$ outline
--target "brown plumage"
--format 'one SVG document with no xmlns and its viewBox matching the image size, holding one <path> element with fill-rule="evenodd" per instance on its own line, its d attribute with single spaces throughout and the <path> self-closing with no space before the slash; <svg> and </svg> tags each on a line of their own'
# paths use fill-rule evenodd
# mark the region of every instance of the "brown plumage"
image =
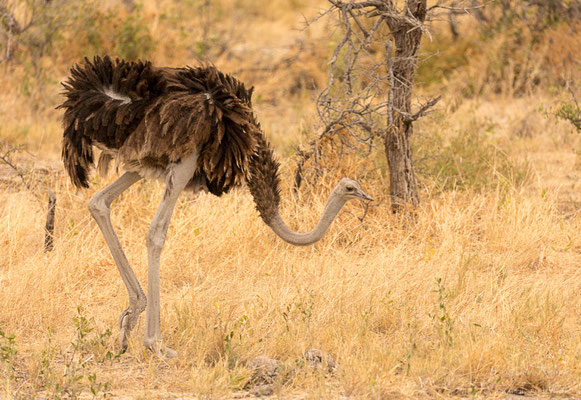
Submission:
<svg viewBox="0 0 581 400">
<path fill-rule="evenodd" d="M 263 135 L 258 136 L 258 143 L 256 151 L 250 160 L 250 178 L 247 183 L 250 191 L 255 201 L 256 208 L 264 222 L 268 225 L 277 212 L 280 201 L 280 179 L 278 173 L 279 164 L 274 157 L 273 152 Z"/>
<path fill-rule="evenodd" d="M 199 151 L 198 165 L 192 182 L 201 180 L 212 194 L 219 195 L 247 181 L 261 215 L 264 220 L 279 203 L 278 166 L 253 114 L 251 101 L 252 89 L 248 90 L 241 82 L 210 65 L 193 68 L 156 68 L 149 62 L 128 62 L 107 57 L 96 57 L 73 67 L 69 79 L 63 83 L 66 101 L 57 108 L 64 108 L 63 125 L 64 129 L 62 157 L 66 169 L 73 183 L 78 187 L 88 187 L 89 172 L 94 164 L 93 145 L 103 150 L 98 165 L 100 171 L 106 171 L 109 162 L 114 159 L 126 169 L 145 175 L 162 176 L 170 163 L 176 163 L 195 150 Z"/>
</svg>

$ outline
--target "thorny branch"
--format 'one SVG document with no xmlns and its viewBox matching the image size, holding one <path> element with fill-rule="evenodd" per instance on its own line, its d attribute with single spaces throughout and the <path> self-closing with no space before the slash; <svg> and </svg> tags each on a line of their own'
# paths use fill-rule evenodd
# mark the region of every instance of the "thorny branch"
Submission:
<svg viewBox="0 0 581 400">
<path fill-rule="evenodd" d="M 404 121 L 408 123 L 415 121 L 426 114 L 428 110 L 434 106 L 441 98 L 441 96 L 438 96 L 432 99 L 431 99 L 424 104 L 420 106 L 419 110 L 413 114 L 408 113 L 398 109 L 396 109 L 397 112 L 404 116 Z"/>
<path fill-rule="evenodd" d="M 370 208 L 375 207 L 379 207 L 382 203 L 382 201 L 373 204 L 369 201 L 367 201 L 361 200 L 360 202 L 364 210 L 363 214 L 360 216 L 358 216 L 352 212 L 347 210 L 343 211 L 344 213 L 349 214 L 353 216 L 359 220 L 363 225 Z"/>
<path fill-rule="evenodd" d="M 15 172 L 22 182 L 27 189 L 32 192 L 32 188 L 25 176 L 24 171 L 15 164 L 12 160 L 11 154 L 19 152 L 23 150 L 23 146 L 16 146 L 14 147 L 10 147 L 6 150 L 5 150 L 3 154 L 0 154 L 0 160 L 11 168 Z"/>
</svg>

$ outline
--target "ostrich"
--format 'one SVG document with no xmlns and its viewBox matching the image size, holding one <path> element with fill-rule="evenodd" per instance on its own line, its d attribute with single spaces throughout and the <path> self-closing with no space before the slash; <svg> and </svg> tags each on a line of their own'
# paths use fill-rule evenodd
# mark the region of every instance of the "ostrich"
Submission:
<svg viewBox="0 0 581 400">
<path fill-rule="evenodd" d="M 210 65 L 193 68 L 158 68 L 147 62 L 133 62 L 96 56 L 72 67 L 70 77 L 63 83 L 65 100 L 58 108 L 64 109 L 62 155 L 64 166 L 73 184 L 80 189 L 88 187 L 89 172 L 94 163 L 93 146 L 101 150 L 97 165 L 98 172 L 105 175 L 112 161 L 126 171 L 117 179 L 90 199 L 88 207 L 103 234 L 129 294 L 129 307 L 119 315 L 119 346 L 125 352 L 130 332 L 135 326 L 141 313 L 146 310 L 144 346 L 161 357 L 175 357 L 177 353 L 162 343 L 160 321 L 160 258 L 171 216 L 180 192 L 187 188 L 196 192 L 203 190 L 218 196 L 246 182 L 252 195 L 261 219 L 283 240 L 297 246 L 312 244 L 322 237 L 342 207 L 348 200 L 358 198 L 373 201 L 354 180 L 343 178 L 331 193 L 319 223 L 309 233 L 297 233 L 288 228 L 278 212 L 280 199 L 278 163 L 255 118 L 251 103 L 252 89 L 247 90 L 243 83 Z M 148 269 L 147 299 L 123 251 L 110 219 L 110 204 L 123 192 L 144 177 L 165 181 L 164 195 L 147 233 Z"/>
</svg>

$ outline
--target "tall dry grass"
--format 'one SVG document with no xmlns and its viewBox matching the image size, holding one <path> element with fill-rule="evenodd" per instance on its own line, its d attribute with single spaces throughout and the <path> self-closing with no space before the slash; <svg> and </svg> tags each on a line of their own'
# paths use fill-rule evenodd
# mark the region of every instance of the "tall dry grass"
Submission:
<svg viewBox="0 0 581 400">
<path fill-rule="evenodd" d="M 548 393 L 574 395 L 579 393 L 581 258 L 578 216 L 563 213 L 560 187 L 535 188 L 534 178 L 526 187 L 510 187 L 489 191 L 425 192 L 414 223 L 391 216 L 383 187 L 368 181 L 366 189 L 381 201 L 361 222 L 355 217 L 363 212 L 360 205 L 351 203 L 319 245 L 297 249 L 278 240 L 260 220 L 245 189 L 221 197 L 183 195 L 177 205 L 162 259 L 162 319 L 164 339 L 181 354 L 177 360 L 161 361 L 143 353 L 141 324 L 134 333 L 128 353 L 111 365 L 92 364 L 91 371 L 110 383 L 113 393 L 155 397 L 168 391 L 220 397 L 242 388 L 251 376 L 244 364 L 261 353 L 279 359 L 291 367 L 307 348 L 319 348 L 333 355 L 341 367 L 335 375 L 300 373 L 276 390 L 282 396 L 300 392 L 311 398 L 345 395 L 357 398 L 493 395 L 510 390 L 535 390 Z M 80 305 L 99 331 L 116 330 L 117 315 L 127 305 L 127 296 L 100 232 L 85 208 L 92 191 L 75 191 L 62 173 L 48 181 L 59 197 L 55 251 L 45 254 L 42 250 L 44 207 L 27 191 L 2 193 L 1 210 L 0 327 L 16 336 L 21 381 L 33 385 L 49 335 L 52 345 L 66 349 L 74 336 L 74 318 Z M 146 285 L 145 235 L 163 191 L 159 183 L 145 182 L 134 186 L 113 205 L 113 222 L 140 281 Z M 301 231 L 314 226 L 335 177 L 328 177 L 320 188 L 298 200 L 286 189 L 282 213 Z M 571 150 L 558 143 L 543 146 L 545 154 L 568 154 Z M 531 174 L 543 176 L 555 163 L 533 165 Z M 565 125 L 555 125 L 553 134 L 572 140 Z M 574 172 L 574 156 L 568 159 L 560 177 Z M 538 130 L 533 138 L 517 139 L 532 142 L 546 140 Z M 103 187 L 107 182 L 95 177 L 94 187 Z M 461 113 L 449 118 L 469 122 Z M 486 113 L 487 103 L 474 112 Z M 114 334 L 106 344 L 114 348 Z"/>
</svg>

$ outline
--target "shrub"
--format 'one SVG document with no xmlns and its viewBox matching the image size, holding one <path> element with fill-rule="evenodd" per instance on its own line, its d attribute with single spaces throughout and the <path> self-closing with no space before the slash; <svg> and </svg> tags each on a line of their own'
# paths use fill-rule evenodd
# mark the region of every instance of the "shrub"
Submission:
<svg viewBox="0 0 581 400">
<path fill-rule="evenodd" d="M 128 60 L 134 60 L 148 57 L 146 56 L 154 49 L 154 41 L 146 25 L 141 17 L 137 14 L 134 14 L 127 17 L 122 23 L 116 35 L 117 39 L 116 50 L 119 56 Z"/>
<path fill-rule="evenodd" d="M 579 106 L 576 101 L 572 102 L 568 101 L 563 101 L 559 106 L 556 112 L 556 116 L 560 119 L 570 122 L 575 128 L 577 132 L 581 133 L 581 112 Z"/>
<path fill-rule="evenodd" d="M 494 131 L 495 125 L 489 121 L 473 121 L 467 129 L 461 131 L 446 144 L 441 136 L 436 136 L 429 138 L 420 138 L 417 151 L 418 157 L 416 163 L 419 175 L 426 181 L 432 180 L 437 190 L 483 190 L 506 186 L 513 187 L 518 186 L 524 183 L 528 174 L 528 166 L 511 161 L 508 154 L 490 139 L 490 135 Z"/>
</svg>

